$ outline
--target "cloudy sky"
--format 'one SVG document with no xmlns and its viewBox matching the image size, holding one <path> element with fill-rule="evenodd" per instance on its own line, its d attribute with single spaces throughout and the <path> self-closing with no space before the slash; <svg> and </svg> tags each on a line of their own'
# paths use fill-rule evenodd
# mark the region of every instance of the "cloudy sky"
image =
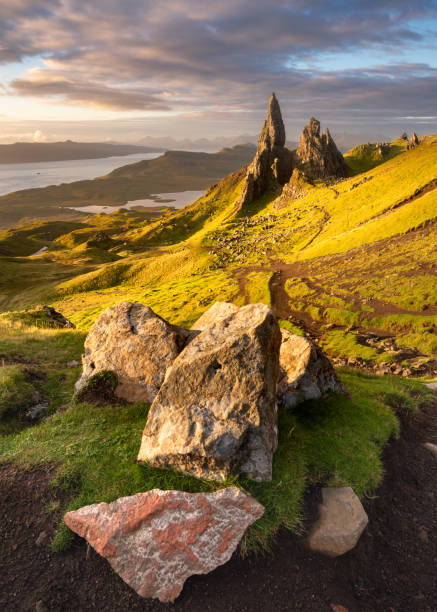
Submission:
<svg viewBox="0 0 437 612">
<path fill-rule="evenodd" d="M 437 131 L 437 0 L 285 0 L 38 0 L 0 0 L 0 141 L 63 139 L 136 141 L 144 137 L 205 138 L 215 139 L 259 132 L 270 92 L 275 91 L 281 104 L 289 140 L 294 140 L 309 117 L 314 114 L 340 138 L 346 134 L 374 137 L 393 136 L 405 128 L 423 134 Z"/>
</svg>

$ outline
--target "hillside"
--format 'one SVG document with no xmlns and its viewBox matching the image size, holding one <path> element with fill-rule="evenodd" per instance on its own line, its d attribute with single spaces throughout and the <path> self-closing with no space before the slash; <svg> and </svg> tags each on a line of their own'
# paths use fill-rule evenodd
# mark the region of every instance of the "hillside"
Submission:
<svg viewBox="0 0 437 612">
<path fill-rule="evenodd" d="M 41 162 L 70 160 L 89 159 L 106 157 L 127 155 L 135 153 L 149 153 L 162 150 L 162 149 L 139 145 L 77 142 L 66 140 L 68 141 L 43 143 L 37 142 L 19 142 L 11 144 L 0 144 L 0 164 L 34 163 Z"/>
<path fill-rule="evenodd" d="M 103 308 L 122 299 L 134 299 L 146 303 L 176 323 L 189 324 L 217 299 L 240 303 L 261 300 L 272 303 L 280 318 L 300 327 L 318 339 L 332 355 L 361 359 L 389 368 L 391 363 L 418 366 L 427 359 L 434 363 L 437 347 L 435 328 L 437 313 L 435 231 L 437 212 L 437 136 L 430 136 L 414 149 L 408 150 L 364 173 L 335 183 L 307 185 L 307 191 L 297 199 L 285 199 L 274 190 L 269 191 L 242 214 L 234 211 L 241 192 L 244 174 L 237 172 L 223 180 L 192 205 L 155 220 L 128 213 L 87 218 L 85 229 L 76 229 L 57 236 L 47 252 L 31 259 L 3 259 L 2 308 L 18 310 L 40 304 L 41 294 L 85 330 Z M 179 161 L 180 174 L 185 170 L 179 154 L 168 154 L 159 159 L 122 168 L 111 174 L 124 179 L 140 172 L 149 177 L 154 165 L 166 166 L 174 155 Z M 117 241 L 110 251 L 86 247 L 89 234 L 103 228 Z M 28 269 L 51 279 L 49 271 L 54 269 L 55 277 L 43 287 L 33 288 Z M 31 249 L 43 243 L 36 239 Z M 107 178 L 95 182 L 105 185 Z M 16 288 L 9 280 L 16 278 Z"/>
<path fill-rule="evenodd" d="M 170 151 L 154 159 L 124 166 L 103 177 L 66 184 L 54 185 L 43 188 L 22 190 L 0 197 L 0 228 L 5 229 L 25 220 L 46 219 L 80 219 L 80 214 L 67 209 L 71 206 L 101 205 L 120 206 L 131 200 L 147 199 L 152 194 L 205 189 L 231 172 L 247 164 L 253 154 L 254 148 L 250 145 L 239 145 L 229 149 L 224 149 L 214 154 L 179 151 Z"/>
</svg>

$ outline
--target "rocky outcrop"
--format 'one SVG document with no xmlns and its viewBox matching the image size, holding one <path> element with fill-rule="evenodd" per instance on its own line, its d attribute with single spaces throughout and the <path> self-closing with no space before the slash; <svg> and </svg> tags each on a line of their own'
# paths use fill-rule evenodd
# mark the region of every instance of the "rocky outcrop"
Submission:
<svg viewBox="0 0 437 612">
<path fill-rule="evenodd" d="M 56 327 L 63 328 L 69 328 L 74 329 L 77 327 L 63 315 L 52 307 L 47 306 L 43 306 L 42 310 L 43 310 L 44 314 L 52 325 Z"/>
<path fill-rule="evenodd" d="M 154 313 L 152 309 L 139 303 L 123 302 L 106 309 L 94 323 L 85 341 L 85 353 L 83 357 L 83 372 L 75 387 L 76 392 L 80 391 L 90 377 L 101 371 L 115 372 L 118 384 L 115 390 L 115 395 L 129 402 L 152 402 L 162 385 L 166 372 L 185 345 L 189 332 L 172 325 Z"/>
<path fill-rule="evenodd" d="M 282 339 L 280 351 L 280 371 L 277 389 L 278 399 L 285 408 L 292 409 L 301 402 L 312 399 L 317 399 L 329 391 L 345 393 L 345 389 L 339 380 L 330 361 L 323 353 L 320 348 L 304 337 L 293 334 L 286 330 L 281 330 Z"/>
<path fill-rule="evenodd" d="M 254 201 L 259 198 L 269 189 L 278 189 L 285 185 L 282 195 L 274 205 L 280 207 L 286 202 L 297 197 L 301 197 L 303 189 L 302 182 L 347 177 L 348 173 L 348 168 L 332 137 L 327 128 L 324 134 L 320 134 L 320 123 L 312 117 L 309 123 L 304 129 L 297 150 L 292 152 L 285 147 L 286 135 L 279 104 L 273 92 L 269 101 L 267 117 L 259 137 L 257 151 L 252 163 L 248 166 L 240 197 L 236 203 L 234 213 L 242 211 Z"/>
<path fill-rule="evenodd" d="M 294 155 L 294 166 L 300 169 L 307 179 L 314 181 L 314 180 L 346 177 L 348 174 L 348 169 L 343 157 L 337 148 L 334 141 L 331 136 L 327 128 L 324 134 L 320 134 L 320 122 L 313 117 L 305 127 L 301 136 L 299 145 Z"/>
<path fill-rule="evenodd" d="M 406 148 L 411 149 L 417 146 L 420 142 L 418 137 L 416 133 L 414 132 L 412 132 L 409 142 L 408 147 Z"/>
<path fill-rule="evenodd" d="M 351 487 L 337 488 L 322 488 L 322 503 L 319 507 L 319 519 L 308 536 L 308 545 L 314 551 L 320 552 L 332 557 L 336 557 L 345 553 L 354 548 L 368 523 L 368 517 L 359 499 Z"/>
<path fill-rule="evenodd" d="M 277 446 L 277 420 L 276 387 L 279 371 L 279 350 L 281 338 L 277 320 L 270 308 L 263 304 L 253 304 L 243 307 L 207 327 L 190 342 L 168 370 L 165 380 L 151 407 L 142 439 L 138 460 L 163 468 L 174 468 L 197 477 L 220 480 L 236 474 L 262 481 L 270 481 L 272 474 L 272 456 Z"/>
<path fill-rule="evenodd" d="M 64 520 L 70 529 L 87 540 L 98 553 L 106 558 L 119 576 L 142 597 L 154 597 L 163 602 L 173 602 L 179 595 L 187 578 L 194 574 L 205 574 L 228 561 L 248 526 L 261 517 L 264 512 L 263 506 L 237 488 L 231 487 L 212 493 L 187 493 L 179 491 L 154 490 L 119 499 L 109 504 L 103 503 L 86 506 L 66 514 Z"/>
<path fill-rule="evenodd" d="M 272 93 L 269 102 L 267 116 L 258 140 L 257 152 L 251 164 L 249 165 L 238 206 L 242 208 L 262 196 L 272 183 L 282 185 L 289 180 L 292 170 L 292 154 L 285 146 L 286 134 L 279 104 L 274 93 Z"/>
<path fill-rule="evenodd" d="M 284 185 L 281 195 L 274 201 L 274 208 L 279 209 L 285 206 L 289 205 L 290 201 L 304 197 L 308 192 L 310 187 L 303 173 L 297 168 L 295 168 L 288 183 Z"/>
</svg>

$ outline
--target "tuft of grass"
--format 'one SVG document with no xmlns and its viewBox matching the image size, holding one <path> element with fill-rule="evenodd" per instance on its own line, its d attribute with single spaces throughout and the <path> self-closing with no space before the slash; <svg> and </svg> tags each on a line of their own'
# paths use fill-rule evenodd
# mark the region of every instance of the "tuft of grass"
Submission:
<svg viewBox="0 0 437 612">
<path fill-rule="evenodd" d="M 27 381 L 24 373 L 20 367 L 16 365 L 5 365 L 0 368 L 0 419 L 6 416 L 15 416 L 30 407 L 34 390 L 33 386 Z"/>
<path fill-rule="evenodd" d="M 376 349 L 372 347 L 363 345 L 359 343 L 356 334 L 339 330 L 333 330 L 326 333 L 322 342 L 323 348 L 332 354 L 338 355 L 344 357 L 351 357 L 374 361 L 376 362 L 389 360 L 391 358 L 387 355 L 378 353 Z"/>
<path fill-rule="evenodd" d="M 249 299 L 249 303 L 263 303 L 269 305 L 271 304 L 271 299 L 269 287 L 269 282 L 273 273 L 269 272 L 260 271 L 258 272 L 252 272 L 247 275 L 246 289 Z"/>
<path fill-rule="evenodd" d="M 279 320 L 278 322 L 281 328 L 285 329 L 292 333 L 296 335 L 304 336 L 305 335 L 303 330 L 297 326 L 290 322 L 286 320 Z"/>
</svg>

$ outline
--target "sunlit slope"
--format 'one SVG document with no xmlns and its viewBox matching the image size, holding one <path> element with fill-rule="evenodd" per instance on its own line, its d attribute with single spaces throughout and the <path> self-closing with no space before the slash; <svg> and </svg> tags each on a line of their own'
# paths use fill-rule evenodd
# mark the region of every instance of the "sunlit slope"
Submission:
<svg viewBox="0 0 437 612">
<path fill-rule="evenodd" d="M 313 334 L 334 354 L 358 355 L 379 362 L 394 359 L 392 355 L 363 344 L 365 334 L 370 330 L 396 337 L 399 346 L 412 348 L 414 360 L 437 352 L 435 329 L 437 310 L 435 288 L 437 258 L 434 221 L 437 216 L 437 137 L 431 137 L 414 149 L 399 153 L 396 157 L 363 174 L 332 184 L 306 185 L 307 193 L 299 199 L 278 202 L 279 191 L 274 188 L 239 214 L 235 205 L 241 194 L 244 170 L 233 173 L 212 187 L 197 201 L 183 209 L 169 212 L 158 218 L 146 218 L 130 211 L 87 217 L 86 225 L 57 236 L 44 254 L 33 258 L 4 258 L 8 279 L 0 283 L 0 309 L 15 311 L 11 316 L 20 319 L 19 310 L 51 303 L 82 329 L 87 330 L 103 309 L 122 300 L 136 300 L 147 305 L 175 324 L 190 325 L 216 300 L 232 301 L 239 304 L 261 300 L 272 305 L 280 318 Z M 104 230 L 110 237 L 110 245 L 96 246 L 93 237 L 96 230 Z M 274 280 L 280 274 L 282 303 L 273 292 Z M 40 275 L 42 283 L 34 284 L 34 275 Z"/>
<path fill-rule="evenodd" d="M 386 145 L 381 148 L 380 143 L 369 143 L 361 144 L 349 150 L 344 156 L 346 162 L 349 167 L 352 174 L 357 174 L 365 172 L 395 157 L 407 149 L 409 141 L 401 138 L 399 138 Z"/>
<path fill-rule="evenodd" d="M 395 158 L 367 172 L 329 187 L 323 186 L 314 188 L 306 197 L 290 203 L 289 210 L 300 214 L 299 225 L 304 227 L 306 222 L 310 226 L 314 224 L 314 216 L 319 217 L 316 226 L 307 236 L 308 240 L 305 245 L 305 238 L 291 249 L 293 254 L 301 259 L 342 252 L 354 247 L 373 242 L 397 234 L 403 234 L 437 218 L 437 137 L 433 136 L 415 148 L 399 155 Z"/>
</svg>

